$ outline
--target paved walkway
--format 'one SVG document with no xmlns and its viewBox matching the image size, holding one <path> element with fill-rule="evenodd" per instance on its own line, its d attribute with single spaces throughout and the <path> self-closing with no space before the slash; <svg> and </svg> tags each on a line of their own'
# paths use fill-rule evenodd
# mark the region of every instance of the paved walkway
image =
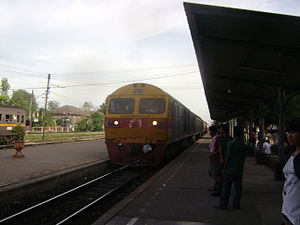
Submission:
<svg viewBox="0 0 300 225">
<path fill-rule="evenodd" d="M 100 140 L 55 144 L 27 146 L 21 151 L 25 154 L 25 158 L 14 158 L 11 156 L 15 153 L 15 149 L 0 149 L 0 169 L 1 173 L 0 180 L 0 188 L 11 184 L 18 183 L 32 179 L 55 173 L 57 172 L 95 162 L 101 160 L 107 160 L 108 157 L 103 138 Z"/>
<path fill-rule="evenodd" d="M 243 184 L 244 188 L 241 205 L 241 209 L 237 210 L 230 208 L 227 210 L 218 210 L 213 207 L 219 203 L 219 198 L 210 196 L 207 188 L 212 185 L 213 181 L 208 175 L 208 168 L 207 147 L 209 139 L 203 139 L 193 145 L 165 168 L 162 172 L 154 177 L 149 181 L 146 188 L 141 187 L 130 196 L 98 220 L 95 225 L 103 224 L 116 225 L 128 224 L 133 225 L 140 225 L 144 224 L 153 225 L 202 225 L 206 224 L 225 225 L 279 225 L 281 222 L 280 209 L 281 211 L 281 191 L 283 183 L 273 180 L 273 172 L 265 166 L 260 165 L 256 165 L 255 160 L 247 157 Z M 109 222 L 109 218 L 114 215 Z"/>
</svg>

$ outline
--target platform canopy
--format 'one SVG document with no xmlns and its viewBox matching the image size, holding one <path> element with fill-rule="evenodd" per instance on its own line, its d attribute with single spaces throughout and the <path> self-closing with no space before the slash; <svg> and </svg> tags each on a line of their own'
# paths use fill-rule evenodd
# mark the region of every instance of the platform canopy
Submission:
<svg viewBox="0 0 300 225">
<path fill-rule="evenodd" d="M 246 113 L 253 109 L 256 109 L 260 98 L 266 102 L 276 100 L 278 97 L 279 88 L 285 89 L 287 94 L 300 90 L 300 18 L 298 17 L 253 11 L 220 7 L 188 3 L 184 3 L 186 13 L 195 49 L 205 91 L 212 120 L 224 120 L 233 118 Z"/>
</svg>

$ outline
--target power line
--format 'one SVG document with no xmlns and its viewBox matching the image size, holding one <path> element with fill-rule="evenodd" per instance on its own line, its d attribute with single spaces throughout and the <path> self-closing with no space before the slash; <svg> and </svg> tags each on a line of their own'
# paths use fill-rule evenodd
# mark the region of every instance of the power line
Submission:
<svg viewBox="0 0 300 225">
<path fill-rule="evenodd" d="M 105 82 L 97 83 L 92 83 L 80 84 L 68 85 L 64 86 L 65 88 L 72 87 L 90 86 L 94 86 L 103 85 L 103 86 L 108 85 L 121 83 L 136 82 L 159 79 L 170 77 L 181 76 L 189 74 L 191 74 L 199 72 L 200 71 L 190 71 L 192 72 L 178 73 L 179 74 L 166 75 L 153 77 L 141 79 L 122 80 L 120 81 Z"/>
<path fill-rule="evenodd" d="M 0 66 L 3 66 L 1 67 L 0 68 L 0 70 L 5 71 L 13 72 L 23 74 L 34 76 L 34 77 L 39 76 L 43 76 L 47 73 L 37 72 L 36 72 L 28 70 L 22 68 L 9 65 L 1 63 L 0 62 Z"/>
<path fill-rule="evenodd" d="M 194 67 L 198 68 L 197 67 L 197 65 L 191 64 L 188 64 L 184 65 L 175 65 L 165 66 L 151 67 L 137 68 L 119 69 L 109 69 L 105 70 L 89 71 L 73 72 L 67 73 L 59 72 L 53 73 L 54 75 L 65 76 L 65 77 L 68 75 L 74 75 L 78 74 L 78 75 L 95 73 L 99 73 L 116 72 L 129 72 L 136 71 L 151 70 L 160 69 L 164 69 L 173 68 L 171 69 L 177 68 Z"/>
<path fill-rule="evenodd" d="M 184 73 L 170 74 L 154 76 L 143 78 L 133 78 L 129 80 L 119 80 L 106 82 L 88 83 L 79 84 L 67 85 L 56 85 L 56 87 L 51 87 L 52 89 L 55 88 L 55 89 L 60 88 L 80 87 L 89 86 L 100 86 L 98 85 L 107 86 L 105 87 L 115 84 L 124 83 L 135 82 L 139 82 L 143 81 L 160 79 L 165 78 L 171 77 L 182 76 L 199 72 L 199 70 L 195 71 L 185 72 Z M 21 88 L 24 89 L 43 89 L 46 87 L 28 87 L 26 88 Z"/>
</svg>

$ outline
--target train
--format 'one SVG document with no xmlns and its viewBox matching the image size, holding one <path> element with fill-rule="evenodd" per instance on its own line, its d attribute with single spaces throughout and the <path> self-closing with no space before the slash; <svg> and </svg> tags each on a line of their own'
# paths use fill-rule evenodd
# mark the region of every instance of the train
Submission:
<svg viewBox="0 0 300 225">
<path fill-rule="evenodd" d="M 15 106 L 1 105 L 0 103 L 0 144 L 7 144 L 11 143 L 13 135 L 11 131 L 15 126 L 19 125 L 25 127 L 26 119 L 26 110 L 20 107 Z"/>
<path fill-rule="evenodd" d="M 156 166 L 180 153 L 181 151 L 203 135 L 206 131 L 207 125 L 201 118 L 192 112 L 180 102 L 161 89 L 153 85 L 145 83 L 135 83 L 121 87 L 108 96 L 106 100 L 106 106 L 104 127 L 105 131 L 105 142 L 110 160 L 115 164 L 135 166 Z"/>
</svg>

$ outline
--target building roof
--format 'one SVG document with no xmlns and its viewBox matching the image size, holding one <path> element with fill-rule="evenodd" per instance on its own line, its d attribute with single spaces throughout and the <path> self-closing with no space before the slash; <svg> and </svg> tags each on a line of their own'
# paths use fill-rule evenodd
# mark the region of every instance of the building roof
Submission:
<svg viewBox="0 0 300 225">
<path fill-rule="evenodd" d="M 58 115 L 75 116 L 85 116 L 89 115 L 89 113 L 82 110 L 82 109 L 69 105 L 65 105 L 61 107 L 60 107 L 55 110 L 54 111 L 55 114 Z"/>
<path fill-rule="evenodd" d="M 221 120 L 233 118 L 239 115 L 243 115 L 251 110 L 256 108 L 260 99 L 266 101 L 276 101 L 280 87 L 285 89 L 287 94 L 299 91 L 300 83 L 300 17 L 245 10 L 220 7 L 188 3 L 184 3 L 186 13 L 195 49 L 207 100 L 212 119 Z"/>
<path fill-rule="evenodd" d="M 10 108 L 22 110 L 26 111 L 27 110 L 23 108 L 18 106 L 13 106 L 0 104 L 0 108 Z"/>
</svg>

